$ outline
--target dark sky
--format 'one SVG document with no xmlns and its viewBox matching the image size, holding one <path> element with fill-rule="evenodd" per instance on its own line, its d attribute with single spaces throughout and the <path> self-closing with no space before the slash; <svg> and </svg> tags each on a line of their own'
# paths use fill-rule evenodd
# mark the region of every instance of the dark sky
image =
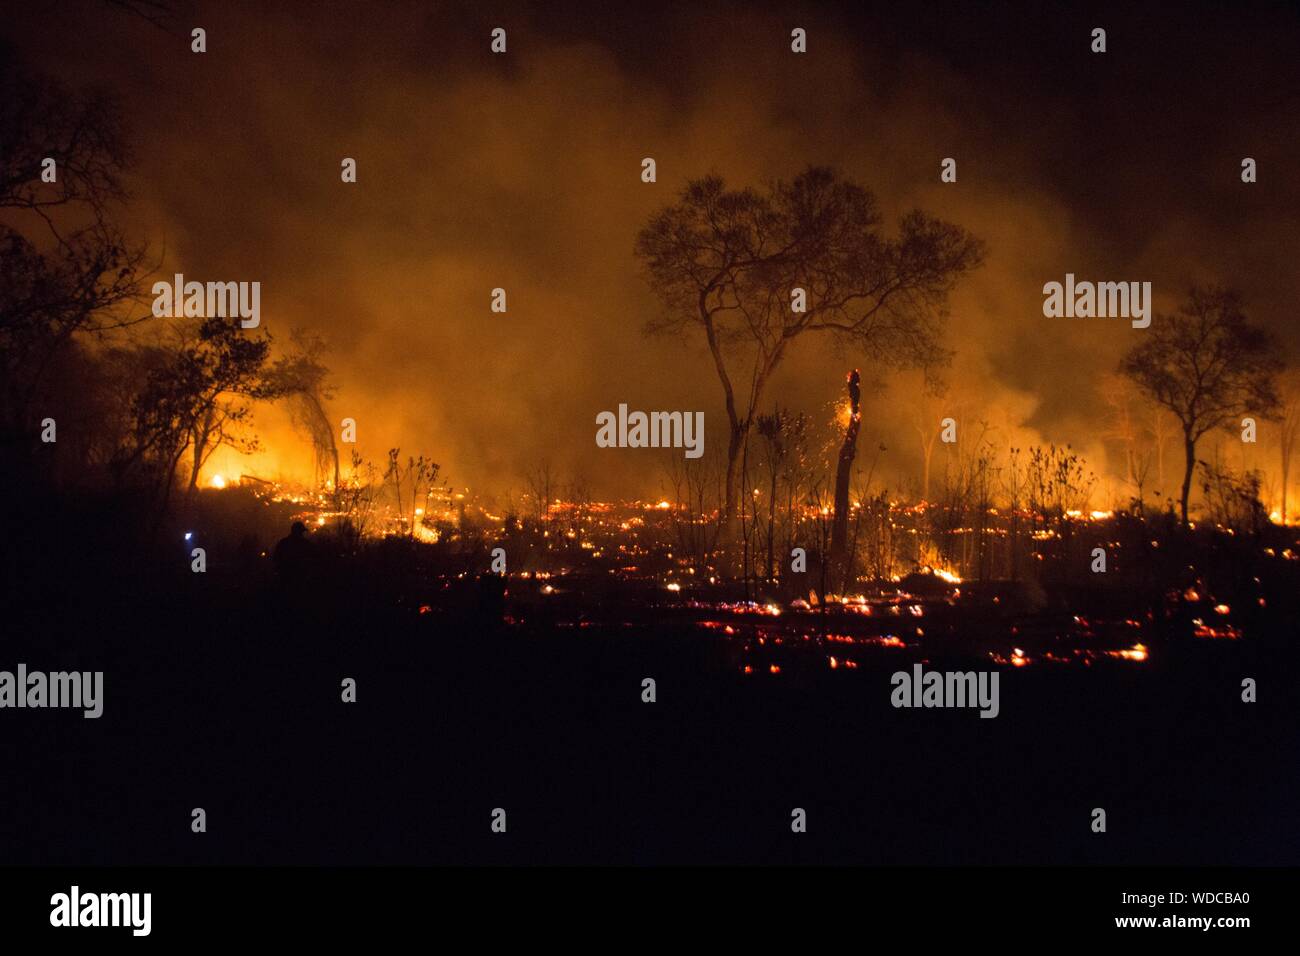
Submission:
<svg viewBox="0 0 1300 956">
<path fill-rule="evenodd" d="M 170 34 L 103 2 L 70 2 L 17 9 L 0 30 L 19 57 L 70 85 L 108 83 L 121 93 L 134 135 L 132 229 L 166 253 L 165 275 L 262 281 L 263 324 L 278 338 L 300 325 L 327 336 L 340 391 L 334 416 L 358 419 L 362 451 L 379 459 L 391 444 L 434 456 L 456 483 L 503 489 L 530 463 L 548 455 L 561 471 L 588 470 L 598 493 L 656 494 L 662 453 L 596 449 L 594 415 L 623 401 L 642 409 L 704 409 L 709 445 L 726 443 L 719 387 L 701 343 L 645 339 L 640 328 L 658 307 L 630 252 L 637 228 L 690 178 L 716 171 L 738 185 L 791 176 L 810 163 L 829 164 L 876 191 L 889 218 L 915 205 L 968 227 L 989 243 L 988 261 L 952 298 L 953 401 L 994 422 L 1015 440 L 1071 442 L 1102 465 L 1102 389 L 1120 354 L 1142 334 L 1125 323 L 1043 318 L 1041 285 L 1070 273 L 1092 280 L 1151 280 L 1158 309 L 1171 309 L 1193 281 L 1223 281 L 1244 291 L 1249 313 L 1297 347 L 1300 124 L 1300 20 L 1293 7 L 1191 3 L 1059 11 L 1054 4 L 995 5 L 647 4 L 536 5 L 176 3 Z M 830 361 L 821 345 L 802 340 L 774 383 L 768 399 L 819 413 L 839 395 L 846 365 L 874 376 L 870 355 Z M 915 383 L 897 378 L 870 393 L 863 440 L 889 444 L 888 476 L 914 471 L 916 441 L 905 424 Z M 258 419 L 276 454 L 248 469 L 294 468 L 307 458 L 270 412 Z M 656 157 L 659 183 L 639 182 L 641 157 Z M 508 30 L 508 54 L 488 52 L 493 26 Z M 939 183 L 939 161 L 957 158 L 958 184 Z M 339 182 L 342 157 L 358 159 L 359 183 Z M 489 312 L 489 291 L 507 288 L 509 313 Z M 789 52 L 790 29 L 808 30 L 808 54 Z M 191 27 L 207 29 L 208 53 L 189 52 Z M 1107 29 L 1108 53 L 1089 52 L 1091 28 Z M 1239 181 L 1244 156 L 1258 160 L 1259 183 Z"/>
</svg>

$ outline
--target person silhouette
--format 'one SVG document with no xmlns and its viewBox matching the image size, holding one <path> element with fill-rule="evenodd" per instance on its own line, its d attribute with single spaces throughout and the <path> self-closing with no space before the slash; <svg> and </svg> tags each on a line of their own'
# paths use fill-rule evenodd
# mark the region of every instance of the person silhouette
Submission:
<svg viewBox="0 0 1300 956">
<path fill-rule="evenodd" d="M 278 542 L 273 553 L 273 561 L 276 574 L 282 585 L 291 590 L 296 590 L 302 586 L 310 576 L 314 548 L 306 536 L 306 525 L 300 521 L 294 521 L 291 527 L 290 534 Z"/>
</svg>

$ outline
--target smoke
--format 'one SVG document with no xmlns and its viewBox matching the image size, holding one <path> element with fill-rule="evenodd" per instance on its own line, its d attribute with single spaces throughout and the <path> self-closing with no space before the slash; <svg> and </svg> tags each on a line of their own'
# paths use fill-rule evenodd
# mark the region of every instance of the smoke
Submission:
<svg viewBox="0 0 1300 956">
<path fill-rule="evenodd" d="M 544 458 L 561 473 L 585 473 L 597 495 L 656 495 L 660 452 L 595 447 L 596 413 L 615 407 L 705 411 L 707 444 L 726 444 L 720 388 L 702 342 L 649 339 L 640 330 L 658 307 L 631 254 L 634 232 L 690 178 L 716 171 L 738 186 L 794 175 L 808 163 L 829 164 L 877 192 L 888 221 L 914 205 L 963 225 L 989 242 L 988 263 L 951 297 L 949 402 L 997 425 L 1007 441 L 1070 443 L 1104 471 L 1102 380 L 1141 332 L 1120 321 L 1044 319 L 1041 286 L 1070 272 L 1088 280 L 1153 280 L 1157 310 L 1171 310 L 1192 281 L 1221 280 L 1243 287 L 1252 315 L 1295 341 L 1289 309 L 1300 289 L 1294 262 L 1296 187 L 1284 174 L 1298 123 L 1280 66 L 1291 61 L 1272 24 L 1134 14 L 1110 19 L 1111 53 L 1089 54 L 1082 20 L 991 12 L 925 36 L 903 18 L 858 21 L 813 5 L 779 13 L 740 6 L 643 12 L 500 13 L 414 3 L 391 10 L 325 5 L 303 10 L 233 5 L 183 7 L 175 37 L 95 3 L 18 17 L 10 39 L 37 63 L 66 65 L 65 81 L 108 83 L 120 90 L 135 136 L 131 225 L 166 253 L 165 274 L 262 282 L 264 326 L 282 343 L 295 326 L 325 335 L 339 392 L 330 414 L 357 420 L 359 450 L 379 461 L 390 446 L 434 457 L 455 485 L 500 491 Z M 861 367 L 868 384 L 881 378 L 878 356 L 834 356 L 812 339 L 797 342 L 764 403 L 817 412 L 840 396 L 846 368 Z M 869 395 L 862 440 L 888 446 L 880 468 L 894 486 L 918 471 L 920 452 L 908 418 L 920 385 L 896 377 Z M 309 474 L 312 451 L 277 410 L 257 418 L 267 455 L 213 467 Z M 1195 39 L 1199 55 L 1232 65 L 1233 81 L 1172 66 L 1170 45 Z M 493 25 L 508 29 L 508 54 L 492 56 L 487 41 Z M 791 25 L 808 29 L 809 54 L 789 52 Z M 209 53 L 189 52 L 190 25 L 207 29 Z M 1240 159 L 1259 161 L 1260 183 L 1240 183 Z M 942 158 L 957 159 L 958 183 L 939 183 Z M 358 183 L 339 181 L 343 157 L 357 159 Z M 656 159 L 658 183 L 640 182 L 642 158 Z M 508 312 L 490 312 L 491 289 L 506 289 Z"/>
</svg>

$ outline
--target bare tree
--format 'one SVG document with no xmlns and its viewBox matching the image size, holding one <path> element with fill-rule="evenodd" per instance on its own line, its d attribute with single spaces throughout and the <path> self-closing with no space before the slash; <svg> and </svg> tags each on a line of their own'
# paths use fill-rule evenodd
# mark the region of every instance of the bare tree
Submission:
<svg viewBox="0 0 1300 956">
<path fill-rule="evenodd" d="M 1103 377 L 1101 392 L 1108 409 L 1108 414 L 1103 436 L 1120 444 L 1125 458 L 1125 482 L 1131 484 L 1136 483 L 1136 467 L 1142 429 L 1133 408 L 1136 397 L 1132 382 L 1115 373 Z"/>
<path fill-rule="evenodd" d="M 650 333 L 684 334 L 695 328 L 704 336 L 721 385 L 729 427 L 724 517 L 728 523 L 737 515 L 740 458 L 768 382 L 793 342 L 804 333 L 822 332 L 888 367 L 933 367 L 949 358 L 938 342 L 948 294 L 958 279 L 982 262 L 983 244 L 961 228 L 915 211 L 902 216 L 894 239 L 883 235 L 876 200 L 870 192 L 822 167 L 810 167 L 790 182 L 778 181 L 761 192 L 751 188 L 730 191 L 716 174 L 689 182 L 676 203 L 655 214 L 636 237 L 635 250 L 666 309 L 662 317 L 648 324 Z M 736 366 L 747 367 L 748 390 L 737 395 Z M 804 290 L 804 311 L 795 311 L 794 289 Z"/>
<path fill-rule="evenodd" d="M 704 568 L 711 562 L 720 535 L 720 512 L 718 499 L 721 483 L 721 476 L 715 455 L 707 450 L 699 460 L 692 460 L 673 453 L 666 454 L 663 460 L 665 477 L 672 489 L 672 508 L 670 514 L 678 552 L 691 556 L 694 566 Z"/>
<path fill-rule="evenodd" d="M 1145 393 L 1174 414 L 1181 426 L 1186 460 L 1181 492 L 1181 521 L 1186 526 L 1197 442 L 1211 429 L 1235 427 L 1243 415 L 1271 418 L 1279 403 L 1274 379 L 1283 366 L 1276 339 L 1270 332 L 1251 323 L 1242 311 L 1240 293 L 1219 287 L 1194 288 L 1175 315 L 1157 315 L 1142 341 L 1125 356 L 1120 367 Z"/>
<path fill-rule="evenodd" d="M 1102 383 L 1102 396 L 1109 410 L 1103 437 L 1118 443 L 1124 452 L 1124 482 L 1136 491 L 1135 498 L 1139 511 L 1144 511 L 1145 488 L 1154 456 L 1162 454 L 1156 446 L 1163 438 L 1152 433 L 1139 409 L 1142 398 L 1134 383 L 1121 375 L 1112 373 L 1104 377 Z M 1168 426 L 1168 415 L 1162 409 L 1160 414 L 1150 416 L 1152 425 L 1158 428 Z"/>
<path fill-rule="evenodd" d="M 131 16 L 137 17 L 165 32 L 174 35 L 181 35 L 174 26 L 176 16 L 173 4 L 159 0 L 105 0 L 107 5 Z"/>
<path fill-rule="evenodd" d="M 197 373 L 188 414 L 189 445 L 192 451 L 188 489 L 191 493 L 196 489 L 201 469 L 214 451 L 228 445 L 243 454 L 252 454 L 259 446 L 257 438 L 245 430 L 252 417 L 252 401 L 280 398 L 286 385 L 269 374 L 266 365 L 271 337 L 249 337 L 233 323 L 222 319 L 206 319 L 193 330 L 186 329 L 186 338 L 177 358 L 178 366 Z"/>
<path fill-rule="evenodd" d="M 1155 450 L 1156 479 L 1158 483 L 1158 491 L 1163 496 L 1167 496 L 1165 461 L 1165 452 L 1167 445 L 1178 429 L 1178 425 L 1165 406 L 1154 404 L 1149 410 L 1146 420 L 1146 427 Z"/>
<path fill-rule="evenodd" d="M 70 92 L 51 80 L 22 70 L 14 58 L 0 56 L 0 213 L 5 219 L 0 225 L 0 444 L 23 447 L 39 425 L 33 409 L 46 398 L 51 372 L 78 336 L 141 322 L 152 316 L 141 307 L 145 247 L 130 244 L 112 222 L 113 211 L 125 197 L 121 178 L 129 158 L 120 111 L 113 97 L 101 92 Z M 46 182 L 46 158 L 53 160 L 54 182 Z"/>
<path fill-rule="evenodd" d="M 408 537 L 415 537 L 418 520 L 421 516 L 418 512 L 422 493 L 426 499 L 432 490 L 440 470 L 440 465 L 423 456 L 409 456 L 405 468 L 400 463 L 400 449 L 394 448 L 388 451 L 388 460 L 383 477 L 386 482 L 392 481 L 396 502 L 396 510 L 402 523 L 406 526 Z M 409 481 L 410 487 L 410 504 L 407 508 L 404 489 Z"/>
<path fill-rule="evenodd" d="M 335 388 L 328 380 L 329 370 L 321 360 L 328 347 L 321 337 L 301 329 L 291 331 L 292 352 L 275 361 L 268 375 L 276 390 L 288 403 L 292 421 L 311 441 L 315 456 L 315 472 L 318 485 L 325 482 L 324 475 L 333 472 L 330 484 L 337 508 L 340 485 L 340 461 L 334 426 L 325 407 L 335 394 Z"/>
<path fill-rule="evenodd" d="M 789 451 L 787 431 L 791 421 L 789 413 L 776 406 L 771 415 L 759 415 L 757 421 L 758 432 L 765 442 L 765 458 L 768 475 L 768 491 L 766 533 L 766 579 L 773 580 L 775 573 L 774 549 L 778 494 L 778 480 Z"/>
<path fill-rule="evenodd" d="M 1008 506 L 1010 520 L 1008 532 L 1008 558 L 1009 574 L 1012 581 L 1019 581 L 1020 569 L 1020 555 L 1021 513 L 1025 498 L 1027 481 L 1022 467 L 1021 448 L 1011 445 L 1008 449 L 1006 473 L 1002 483 Z"/>
<path fill-rule="evenodd" d="M 525 476 L 525 482 L 533 499 L 538 523 L 544 531 L 549 528 L 550 509 L 559 480 L 557 474 L 554 470 L 549 459 L 543 459 L 532 468 Z"/>
<path fill-rule="evenodd" d="M 354 548 L 365 534 L 374 512 L 377 490 L 381 487 L 377 468 L 366 460 L 354 449 L 351 454 L 351 473 L 342 482 L 338 496 L 338 509 L 342 516 L 338 524 L 340 538 L 346 549 Z"/>
<path fill-rule="evenodd" d="M 131 434 L 114 456 L 112 467 L 118 481 L 142 466 L 160 504 L 158 516 L 166 509 L 177 469 L 187 449 L 192 452 L 189 487 L 193 487 L 204 461 L 222 443 L 247 449 L 255 446 L 255 439 L 242 430 L 249 420 L 251 400 L 275 397 L 275 389 L 265 378 L 265 364 L 270 345 L 269 337 L 248 335 L 227 319 L 213 318 L 177 330 L 174 345 L 143 347 L 134 363 L 143 375 L 131 399 Z"/>
</svg>

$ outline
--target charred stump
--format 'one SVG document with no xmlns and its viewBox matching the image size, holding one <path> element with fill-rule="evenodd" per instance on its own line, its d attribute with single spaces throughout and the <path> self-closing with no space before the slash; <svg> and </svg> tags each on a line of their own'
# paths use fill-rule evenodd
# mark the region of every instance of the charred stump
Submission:
<svg viewBox="0 0 1300 956">
<path fill-rule="evenodd" d="M 837 566 L 845 557 L 847 542 L 851 469 L 856 455 L 856 448 L 860 424 L 860 373 L 856 368 L 847 377 L 847 387 L 850 403 L 850 414 L 838 459 L 834 497 L 834 513 L 831 540 L 831 559 Z"/>
</svg>

